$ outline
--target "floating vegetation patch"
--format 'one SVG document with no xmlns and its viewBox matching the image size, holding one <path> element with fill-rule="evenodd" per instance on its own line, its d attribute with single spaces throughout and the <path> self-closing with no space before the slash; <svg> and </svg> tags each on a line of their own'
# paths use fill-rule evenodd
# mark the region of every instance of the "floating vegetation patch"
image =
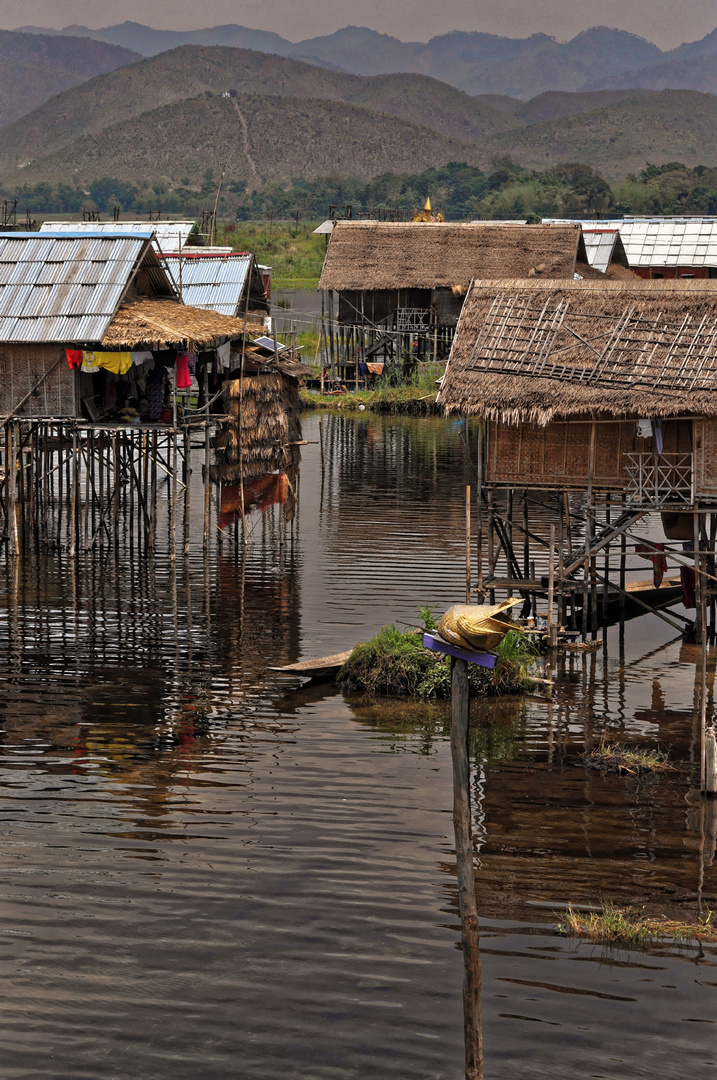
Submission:
<svg viewBox="0 0 717 1080">
<path fill-rule="evenodd" d="M 373 638 L 357 645 L 339 673 L 337 680 L 340 689 L 350 692 L 380 695 L 417 697 L 423 699 L 437 699 L 450 697 L 450 661 L 448 657 L 423 648 L 423 630 L 402 630 L 390 625 L 385 627 Z M 533 661 L 535 646 L 531 638 L 515 631 L 509 631 L 496 650 L 497 660 L 493 670 L 469 664 L 469 679 L 472 693 L 479 695 L 522 693 L 531 686 L 529 669 Z"/>
<path fill-rule="evenodd" d="M 651 917 L 632 907 L 620 908 L 608 901 L 603 901 L 600 912 L 583 912 L 570 907 L 558 916 L 558 932 L 564 935 L 578 937 L 597 942 L 612 942 L 631 945 L 643 945 L 669 941 L 688 942 L 694 940 L 708 942 L 717 941 L 717 926 L 712 919 L 713 913 L 709 910 L 706 916 L 694 922 Z"/>
<path fill-rule="evenodd" d="M 629 747 L 616 743 L 603 742 L 595 749 L 583 753 L 582 760 L 587 766 L 605 773 L 609 772 L 624 775 L 639 775 L 647 773 L 662 773 L 674 771 L 676 767 L 670 760 L 668 755 L 660 750 Z"/>
</svg>

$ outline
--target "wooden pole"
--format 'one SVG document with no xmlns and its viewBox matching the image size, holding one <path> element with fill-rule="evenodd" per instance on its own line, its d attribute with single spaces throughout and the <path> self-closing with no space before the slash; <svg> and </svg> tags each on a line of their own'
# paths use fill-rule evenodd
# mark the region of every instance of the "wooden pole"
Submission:
<svg viewBox="0 0 717 1080">
<path fill-rule="evenodd" d="M 471 488 L 469 484 L 466 487 L 465 506 L 466 520 L 466 537 L 465 546 L 466 568 L 466 603 L 468 606 L 471 602 Z"/>
<path fill-rule="evenodd" d="M 550 530 L 549 569 L 548 602 L 547 622 L 548 642 L 551 648 L 555 647 L 557 643 L 557 626 L 553 617 L 554 591 L 554 567 L 555 545 L 555 525 L 551 523 Z"/>
<path fill-rule="evenodd" d="M 704 794 L 714 798 L 717 796 L 717 741 L 715 737 L 715 729 L 713 725 L 705 731 L 705 742 L 704 769 L 705 777 L 702 787 Z"/>
<path fill-rule="evenodd" d="M 476 465 L 477 481 L 476 489 L 477 499 L 477 535 L 476 539 L 477 551 L 477 586 L 481 599 L 483 594 L 483 476 L 483 449 L 484 433 L 483 422 L 480 422 L 477 444 L 477 461 Z"/>
<path fill-rule="evenodd" d="M 697 643 L 702 643 L 702 638 L 703 627 L 702 618 L 702 601 L 703 585 L 700 572 L 700 557 L 699 559 L 700 545 L 699 513 L 696 507 L 693 518 L 693 551 L 695 578 L 695 620 L 694 627 L 695 639 Z"/>
<path fill-rule="evenodd" d="M 70 555 L 74 557 L 76 552 L 77 538 L 77 492 L 79 481 L 78 447 L 77 432 L 77 428 L 75 424 L 73 427 L 72 444 L 73 453 L 72 458 L 72 486 L 70 519 Z"/>
<path fill-rule="evenodd" d="M 464 1007 L 465 1061 L 465 1080 L 482 1080 L 483 1066 L 480 994 L 481 996 L 481 972 L 479 942 L 479 924 L 475 889 L 470 798 L 470 771 L 468 749 L 469 715 L 469 686 L 467 661 L 452 658 L 451 667 L 451 748 L 453 771 L 453 813 L 461 936 L 464 960 L 463 1002 Z"/>
<path fill-rule="evenodd" d="M 189 552 L 190 540 L 190 476 L 191 441 L 189 428 L 185 425 L 184 434 L 184 478 L 185 482 L 184 501 L 184 553 L 186 556 Z"/>
<path fill-rule="evenodd" d="M 488 570 L 489 578 L 493 578 L 495 571 L 495 550 L 494 527 L 493 494 L 489 489 L 486 496 L 487 508 L 487 550 Z M 495 603 L 495 590 L 491 588 L 489 591 L 489 603 Z"/>
<path fill-rule="evenodd" d="M 707 636 L 703 622 L 702 626 L 701 645 L 700 701 L 700 761 L 701 765 L 700 782 L 702 791 L 706 793 L 708 780 L 707 759 L 707 750 L 706 745 L 707 741 L 706 722 L 707 700 Z M 702 616 L 704 613 L 704 590 L 703 588 L 700 604 L 700 609 Z M 699 563 L 699 554 L 696 559 Z"/>
<path fill-rule="evenodd" d="M 206 553 L 208 545 L 210 518 L 211 512 L 210 469 L 210 444 L 209 423 L 208 419 L 205 419 L 204 471 L 204 512 L 203 535 L 203 548 Z"/>
</svg>

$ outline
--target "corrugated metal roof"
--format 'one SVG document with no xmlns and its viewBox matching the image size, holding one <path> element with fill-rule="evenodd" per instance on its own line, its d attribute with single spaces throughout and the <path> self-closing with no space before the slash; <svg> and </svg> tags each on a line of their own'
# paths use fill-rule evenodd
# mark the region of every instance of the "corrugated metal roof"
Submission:
<svg viewBox="0 0 717 1080">
<path fill-rule="evenodd" d="M 153 234 L 158 246 L 164 252 L 180 250 L 185 244 L 195 225 L 195 221 L 183 220 L 158 222 L 136 221 L 102 222 L 58 222 L 44 221 L 40 227 L 40 232 L 67 232 L 71 233 L 88 232 L 114 234 L 112 235 L 131 233 Z"/>
<path fill-rule="evenodd" d="M 600 221 L 596 226 L 602 230 L 618 230 L 620 235 L 630 267 L 658 267 L 662 266 L 703 267 L 717 267 L 717 217 L 630 217 Z"/>
<path fill-rule="evenodd" d="M 115 313 L 139 260 L 149 251 L 153 263 L 156 259 L 148 245 L 149 235 L 110 236 L 87 232 L 80 236 L 61 236 L 33 233 L 0 234 L 0 342 L 50 342 L 101 341 Z"/>
<path fill-rule="evenodd" d="M 583 238 L 585 243 L 589 266 L 606 274 L 611 264 L 616 241 L 619 235 L 618 230 L 613 228 L 609 230 L 589 230 L 583 229 Z"/>
<path fill-rule="evenodd" d="M 178 288 L 180 287 L 180 261 L 181 265 L 181 294 L 183 302 L 190 306 L 213 310 L 225 315 L 235 316 L 238 310 L 252 256 L 246 254 L 214 255 L 195 254 L 187 256 L 166 256 L 166 263 Z"/>
</svg>

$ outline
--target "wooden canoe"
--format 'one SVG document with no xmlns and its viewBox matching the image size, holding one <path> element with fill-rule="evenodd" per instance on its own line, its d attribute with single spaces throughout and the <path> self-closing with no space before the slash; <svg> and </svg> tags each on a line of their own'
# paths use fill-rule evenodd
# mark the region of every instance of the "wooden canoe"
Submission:
<svg viewBox="0 0 717 1080">
<path fill-rule="evenodd" d="M 289 675 L 296 675 L 316 679 L 329 679 L 336 676 L 350 655 L 352 650 L 348 650 L 344 652 L 315 659 L 309 659 L 282 666 L 271 666 L 269 670 Z"/>
</svg>

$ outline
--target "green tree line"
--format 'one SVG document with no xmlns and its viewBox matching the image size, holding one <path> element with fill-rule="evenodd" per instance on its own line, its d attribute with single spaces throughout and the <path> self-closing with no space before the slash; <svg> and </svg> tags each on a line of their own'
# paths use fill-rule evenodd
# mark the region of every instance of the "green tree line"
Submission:
<svg viewBox="0 0 717 1080">
<path fill-rule="evenodd" d="M 717 169 L 698 166 L 692 169 L 679 162 L 652 165 L 612 186 L 587 164 L 567 163 L 542 171 L 525 169 L 507 157 L 496 159 L 487 171 L 456 162 L 415 174 L 386 173 L 368 181 L 330 177 L 309 181 L 297 177 L 290 185 L 268 184 L 258 191 L 247 194 L 245 183 L 226 177 L 218 198 L 219 216 L 226 220 L 249 221 L 299 218 L 319 220 L 327 215 L 330 205 L 351 206 L 355 216 L 394 211 L 410 214 L 421 208 L 427 196 L 447 220 L 494 219 L 535 219 L 545 216 L 571 216 L 596 213 L 643 214 L 717 213 Z M 2 191 L 3 198 L 18 199 L 18 211 L 42 214 L 94 210 L 109 216 L 116 205 L 126 214 L 161 210 L 167 213 L 194 215 L 204 209 L 212 209 L 217 198 L 218 178 L 208 171 L 200 187 L 191 187 L 185 177 L 177 187 L 143 182 L 131 183 L 107 177 L 92 182 L 85 188 L 46 183 Z"/>
</svg>

